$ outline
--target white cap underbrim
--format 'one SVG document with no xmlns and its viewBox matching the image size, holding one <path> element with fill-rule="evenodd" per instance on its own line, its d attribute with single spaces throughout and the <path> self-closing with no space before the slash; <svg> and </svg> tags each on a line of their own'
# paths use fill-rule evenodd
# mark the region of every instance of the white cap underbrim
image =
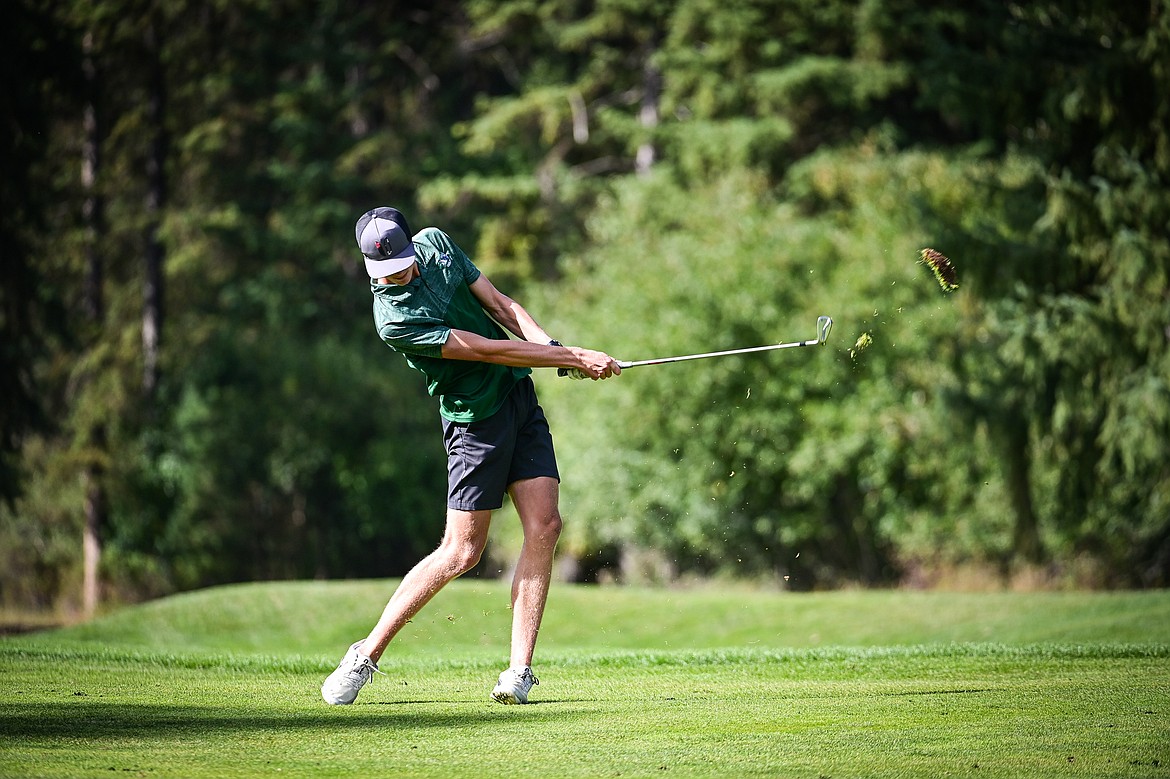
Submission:
<svg viewBox="0 0 1170 779">
<path fill-rule="evenodd" d="M 374 279 L 396 275 L 407 269 L 416 261 L 416 256 L 412 245 L 395 257 L 382 260 L 373 260 L 365 257 L 365 263 L 369 277 Z"/>
</svg>

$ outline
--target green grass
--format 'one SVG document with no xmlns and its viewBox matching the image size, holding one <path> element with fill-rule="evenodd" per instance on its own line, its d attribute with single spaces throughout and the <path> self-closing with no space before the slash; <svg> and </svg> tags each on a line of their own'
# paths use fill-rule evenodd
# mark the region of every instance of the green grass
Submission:
<svg viewBox="0 0 1170 779">
<path fill-rule="evenodd" d="M 507 585 L 466 579 L 447 589 L 403 632 L 383 660 L 380 675 L 352 707 L 328 707 L 319 700 L 318 686 L 349 642 L 366 632 L 394 582 L 286 583 L 215 588 L 119 611 L 87 625 L 0 640 L 0 776 L 101 777 L 401 776 L 662 777 L 766 776 L 819 777 L 1170 777 L 1170 593 L 977 594 L 849 592 L 798 595 L 725 588 L 665 590 L 557 586 L 542 633 L 533 706 L 504 708 L 486 699 L 507 651 Z"/>
</svg>

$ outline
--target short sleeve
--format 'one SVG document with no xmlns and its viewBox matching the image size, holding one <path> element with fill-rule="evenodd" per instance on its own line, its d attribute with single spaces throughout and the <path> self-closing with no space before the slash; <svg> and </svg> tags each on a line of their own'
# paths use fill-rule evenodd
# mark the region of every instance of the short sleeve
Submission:
<svg viewBox="0 0 1170 779">
<path fill-rule="evenodd" d="M 394 350 L 409 355 L 436 358 L 441 358 L 442 348 L 450 336 L 450 327 L 439 322 L 431 325 L 398 323 L 384 323 L 378 330 L 380 338 Z"/>
</svg>

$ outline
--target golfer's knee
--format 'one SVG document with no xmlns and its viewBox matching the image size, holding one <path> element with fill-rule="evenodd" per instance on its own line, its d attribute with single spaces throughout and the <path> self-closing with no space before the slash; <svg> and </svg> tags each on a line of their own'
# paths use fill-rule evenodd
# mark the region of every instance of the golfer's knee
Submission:
<svg viewBox="0 0 1170 779">
<path fill-rule="evenodd" d="M 474 540 L 459 540 L 447 539 L 441 548 L 441 552 L 446 564 L 449 573 L 453 578 L 463 575 L 475 567 L 479 562 L 487 543 Z"/>
<path fill-rule="evenodd" d="M 449 509 L 444 536 L 436 553 L 441 560 L 447 575 L 452 579 L 469 571 L 477 565 L 487 544 L 491 512 L 471 512 Z"/>
<path fill-rule="evenodd" d="M 559 511 L 555 510 L 549 513 L 541 515 L 536 519 L 528 523 L 525 528 L 526 534 L 526 540 L 534 540 L 555 545 L 562 531 L 563 523 Z"/>
</svg>

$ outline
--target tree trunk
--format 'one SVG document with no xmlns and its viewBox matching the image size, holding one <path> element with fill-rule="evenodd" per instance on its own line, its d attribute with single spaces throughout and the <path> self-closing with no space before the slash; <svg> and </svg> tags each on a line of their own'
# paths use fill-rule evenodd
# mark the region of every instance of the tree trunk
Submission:
<svg viewBox="0 0 1170 779">
<path fill-rule="evenodd" d="M 169 141 L 165 127 L 166 85 L 162 67 L 156 23 L 147 26 L 146 44 L 152 63 L 147 109 L 147 120 L 153 134 L 151 146 L 147 160 L 148 189 L 146 203 L 148 231 L 145 256 L 143 324 L 142 331 L 144 362 L 143 387 L 148 400 L 153 398 L 160 376 L 159 360 L 164 318 L 164 280 L 163 269 L 165 250 L 159 238 L 159 231 L 166 202 L 166 163 Z"/>
<path fill-rule="evenodd" d="M 82 590 L 83 610 L 85 617 L 89 619 L 95 616 L 100 600 L 101 529 L 105 522 L 106 506 L 105 495 L 101 477 L 101 469 L 91 464 L 87 465 L 83 473 L 85 522 L 83 536 L 83 585 Z"/>
<path fill-rule="evenodd" d="M 1015 520 L 1013 535 L 1013 549 L 1015 556 L 1031 563 L 1041 562 L 1044 555 L 1039 533 L 1038 522 L 1031 493 L 1031 461 L 1028 425 L 1022 415 L 1012 414 L 1004 432 L 1006 455 L 1006 482 Z"/>
<path fill-rule="evenodd" d="M 85 315 L 94 333 L 99 333 L 104 317 L 104 298 L 103 294 L 104 266 L 100 247 L 104 226 L 104 201 L 97 189 L 102 135 L 102 129 L 97 106 L 98 76 L 92 53 L 92 32 L 83 37 L 83 74 L 86 90 L 86 101 L 83 112 L 84 133 L 82 151 L 81 184 L 84 195 L 82 213 L 86 237 L 85 245 L 86 267 L 83 283 L 83 307 Z M 93 431 L 89 431 L 91 443 L 82 474 L 84 488 L 83 565 L 82 600 L 84 616 L 88 619 L 95 616 L 100 600 L 101 531 L 106 522 L 106 501 L 100 461 L 105 453 L 105 426 L 99 422 Z"/>
<path fill-rule="evenodd" d="M 647 130 L 653 130 L 658 126 L 660 101 L 663 82 L 663 74 L 651 61 L 653 50 L 646 54 L 643 69 L 643 87 L 639 118 L 640 125 Z M 651 138 L 649 138 L 638 147 L 635 162 L 635 170 L 640 177 L 648 174 L 656 159 L 656 148 Z"/>
<path fill-rule="evenodd" d="M 85 314 L 91 324 L 100 325 L 104 316 L 104 298 L 103 293 L 104 267 L 98 244 L 104 217 L 104 202 L 96 187 L 98 171 L 100 167 L 101 133 L 97 107 L 97 73 L 92 54 L 92 33 L 87 33 L 83 39 L 83 73 L 87 94 L 83 115 L 83 134 L 81 182 L 84 195 L 82 211 L 86 234 L 86 269 L 84 281 L 83 304 Z"/>
</svg>

